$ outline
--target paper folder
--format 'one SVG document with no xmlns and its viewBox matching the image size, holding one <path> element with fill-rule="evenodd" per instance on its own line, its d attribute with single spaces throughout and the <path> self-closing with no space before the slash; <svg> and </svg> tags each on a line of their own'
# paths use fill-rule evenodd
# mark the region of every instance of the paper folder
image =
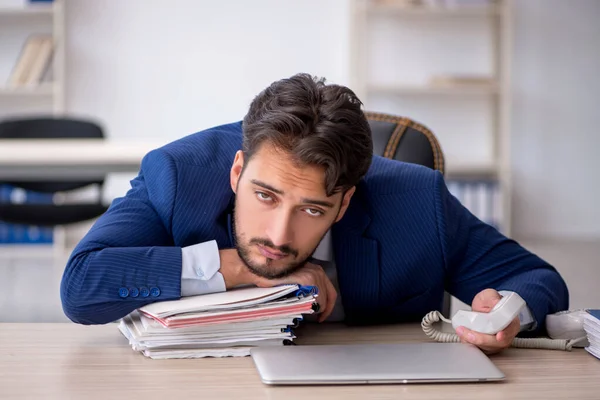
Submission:
<svg viewBox="0 0 600 400">
<path fill-rule="evenodd" d="M 295 337 L 293 329 L 302 320 L 304 314 L 311 314 L 319 310 L 316 301 L 318 294 L 316 287 L 294 285 L 283 285 L 270 288 L 245 287 L 225 292 L 183 298 L 179 300 L 154 303 L 143 307 L 120 320 L 119 328 L 133 349 L 151 358 L 183 358 L 245 356 L 250 354 L 250 348 L 257 346 L 278 346 L 292 344 Z"/>
</svg>

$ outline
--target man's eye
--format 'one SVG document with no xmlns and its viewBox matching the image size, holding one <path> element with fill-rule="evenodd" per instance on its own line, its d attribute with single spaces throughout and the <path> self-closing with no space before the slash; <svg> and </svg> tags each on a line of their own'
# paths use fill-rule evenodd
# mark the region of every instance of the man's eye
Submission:
<svg viewBox="0 0 600 400">
<path fill-rule="evenodd" d="M 256 192 L 256 194 L 259 200 L 264 201 L 271 201 L 272 199 L 273 198 L 269 195 L 263 192 Z"/>
<path fill-rule="evenodd" d="M 323 214 L 323 212 L 317 209 L 309 208 L 305 209 L 305 210 L 309 215 L 314 216 L 319 216 Z"/>
</svg>

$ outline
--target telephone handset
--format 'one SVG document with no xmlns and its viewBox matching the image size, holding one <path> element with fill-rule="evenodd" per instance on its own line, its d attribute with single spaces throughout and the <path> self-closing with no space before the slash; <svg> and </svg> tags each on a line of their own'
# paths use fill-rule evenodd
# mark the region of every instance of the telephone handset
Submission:
<svg viewBox="0 0 600 400">
<path fill-rule="evenodd" d="M 450 319 L 445 318 L 439 311 L 432 311 L 423 318 L 421 325 L 426 335 L 432 339 L 441 342 L 460 342 L 460 338 L 454 333 L 447 333 L 436 330 L 432 325 L 437 322 L 441 321 L 452 324 L 454 329 L 463 326 L 477 332 L 488 334 L 495 334 L 504 329 L 515 319 L 526 304 L 524 300 L 517 294 L 513 292 L 502 298 L 489 313 L 460 310 Z M 547 316 L 546 320 L 547 330 L 551 339 L 545 338 L 515 338 L 510 347 L 564 350 L 569 351 L 574 347 L 587 347 L 587 338 L 583 326 L 583 319 L 584 309 L 574 311 L 565 311 Z"/>
</svg>

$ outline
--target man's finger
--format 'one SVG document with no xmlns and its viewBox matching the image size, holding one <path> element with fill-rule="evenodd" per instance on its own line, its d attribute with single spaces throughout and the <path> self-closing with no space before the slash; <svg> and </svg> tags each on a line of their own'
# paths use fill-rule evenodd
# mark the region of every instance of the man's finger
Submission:
<svg viewBox="0 0 600 400">
<path fill-rule="evenodd" d="M 334 308 L 337 296 L 337 293 L 333 285 L 328 279 L 324 279 L 324 287 L 326 287 L 327 293 L 327 303 L 324 310 L 319 319 L 319 322 L 322 322 L 326 320 L 332 312 Z"/>
<path fill-rule="evenodd" d="M 328 304 L 326 314 L 323 319 L 323 321 L 329 317 L 333 311 L 334 310 L 337 298 L 337 293 L 332 283 L 327 279 L 328 293 Z"/>
<path fill-rule="evenodd" d="M 472 305 L 473 311 L 482 312 L 488 312 L 499 302 L 502 297 L 496 290 L 492 289 L 486 289 L 477 294 L 474 300 Z"/>
<path fill-rule="evenodd" d="M 467 328 L 463 327 L 459 327 L 457 330 L 457 334 L 463 339 L 467 342 L 477 346 L 483 349 L 500 349 L 505 347 L 497 341 L 495 335 L 489 335 L 473 331 Z"/>
<path fill-rule="evenodd" d="M 328 298 L 327 288 L 321 283 L 319 281 L 316 285 L 318 289 L 318 291 L 317 302 L 319 306 L 319 310 L 318 313 L 320 313 L 318 320 L 320 322 L 327 308 L 328 302 L 327 304 Z"/>
<path fill-rule="evenodd" d="M 518 317 L 517 317 L 503 330 L 497 333 L 496 336 L 497 341 L 504 343 L 508 346 L 520 331 L 520 321 Z"/>
<path fill-rule="evenodd" d="M 327 303 L 327 294 L 325 290 L 324 291 L 322 287 L 317 286 L 318 290 L 318 294 L 316 298 L 316 302 L 317 302 L 319 306 L 318 311 L 319 313 L 323 313 L 325 311 Z"/>
</svg>

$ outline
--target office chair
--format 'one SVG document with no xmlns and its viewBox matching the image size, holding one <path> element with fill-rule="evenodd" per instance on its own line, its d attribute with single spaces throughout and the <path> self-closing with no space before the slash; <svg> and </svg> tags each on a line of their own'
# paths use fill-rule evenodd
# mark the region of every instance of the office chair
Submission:
<svg viewBox="0 0 600 400">
<path fill-rule="evenodd" d="M 388 158 L 410 163 L 413 163 L 426 166 L 432 169 L 438 170 L 444 175 L 445 163 L 443 153 L 436 137 L 428 128 L 408 118 L 386 114 L 370 112 L 365 112 L 366 116 L 371 127 L 373 140 L 373 150 L 375 154 Z"/>
<path fill-rule="evenodd" d="M 102 204 L 100 195 L 96 203 L 66 204 L 62 205 L 52 204 L 16 204 L 0 203 L 0 221 L 18 224 L 42 226 L 50 226 L 65 225 L 89 220 L 98 217 L 106 211 L 108 206 Z M 99 126 L 89 121 L 61 118 L 31 118 L 27 119 L 16 119 L 0 121 L 0 139 L 59 139 L 104 138 L 104 133 Z M 93 180 L 17 181 L 4 181 L 0 183 L 30 191 L 45 193 L 68 192 L 72 190 L 98 184 L 101 192 L 104 183 L 104 179 Z"/>
<path fill-rule="evenodd" d="M 373 147 L 374 154 L 388 158 L 421 165 L 437 170 L 444 174 L 445 170 L 445 162 L 441 147 L 435 135 L 427 128 L 409 118 L 380 113 L 366 112 L 366 116 L 372 131 Z M 448 317 L 450 312 L 451 295 L 445 292 L 441 313 Z"/>
</svg>

